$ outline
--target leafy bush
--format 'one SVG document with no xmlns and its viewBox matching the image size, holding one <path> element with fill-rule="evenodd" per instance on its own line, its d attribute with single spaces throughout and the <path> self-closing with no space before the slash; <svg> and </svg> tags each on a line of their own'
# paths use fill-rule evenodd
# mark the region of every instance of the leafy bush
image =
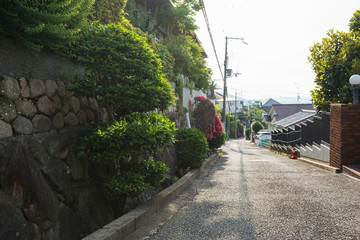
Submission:
<svg viewBox="0 0 360 240">
<path fill-rule="evenodd" d="M 87 70 L 87 76 L 82 80 L 77 80 L 74 84 L 75 89 L 80 93 L 95 96 L 99 96 L 103 104 L 112 108 L 117 116 L 123 116 L 132 112 L 148 112 L 156 109 L 163 110 L 167 109 L 174 101 L 174 96 L 171 90 L 171 86 L 164 77 L 160 58 L 154 53 L 152 48 L 146 42 L 146 38 L 142 37 L 130 29 L 125 28 L 126 23 L 94 26 L 88 30 L 80 43 L 75 55 L 85 66 Z"/>
<path fill-rule="evenodd" d="M 115 163 L 116 168 L 113 175 L 107 177 L 105 181 L 105 189 L 109 196 L 113 199 L 121 198 L 127 195 L 135 196 L 147 188 L 156 186 L 165 180 L 168 169 L 164 163 L 160 162 L 155 162 L 151 159 L 145 160 L 143 156 L 145 152 L 153 155 L 161 152 L 164 146 L 170 145 L 174 143 L 175 124 L 170 122 L 168 118 L 164 116 L 156 114 L 132 114 L 125 119 L 110 126 L 99 126 L 93 130 L 90 134 L 81 139 L 79 143 L 77 156 L 83 159 L 88 159 L 92 161 L 106 164 Z"/>
<path fill-rule="evenodd" d="M 41 48 L 46 47 L 53 50 L 57 50 L 66 46 L 75 40 L 80 28 L 84 24 L 92 6 L 94 0 L 69 0 L 47 1 L 39 1 L 18 0 L 14 1 L 0 1 L 0 25 L 4 27 L 4 32 L 17 43 L 22 44 L 34 53 L 39 52 Z"/>
<path fill-rule="evenodd" d="M 176 138 L 175 147 L 177 159 L 180 167 L 185 168 L 189 167 L 192 168 L 199 168 L 203 163 L 206 159 L 209 150 L 207 141 L 205 137 L 201 131 L 197 129 L 187 128 L 180 128 L 176 133 Z"/>
<path fill-rule="evenodd" d="M 188 82 L 193 84 L 194 88 L 201 90 L 206 91 L 210 85 L 211 71 L 206 65 L 206 62 L 203 55 L 203 49 L 199 45 L 192 37 L 182 35 L 178 35 L 164 41 L 164 44 L 167 48 L 170 53 L 175 59 L 174 63 L 173 72 L 176 76 L 182 75 L 187 78 Z M 179 84 L 178 80 L 176 83 Z"/>
<path fill-rule="evenodd" d="M 249 128 L 247 128 L 245 132 L 246 136 L 246 139 L 249 140 L 250 140 L 251 129 Z"/>
<path fill-rule="evenodd" d="M 230 137 L 232 138 L 241 137 L 243 133 L 243 127 L 244 127 L 240 120 L 238 118 L 236 121 L 236 134 L 235 131 L 235 118 L 234 120 L 230 122 Z"/>
<path fill-rule="evenodd" d="M 129 195 L 135 199 L 139 193 L 143 192 L 147 189 L 157 186 L 161 183 L 165 181 L 168 177 L 169 168 L 162 162 L 155 162 L 150 156 L 149 160 L 133 161 L 127 162 L 123 164 L 124 169 L 120 175 L 114 175 L 107 178 L 104 180 L 105 191 L 110 198 L 114 200 L 123 198 L 125 196 Z"/>
<path fill-rule="evenodd" d="M 124 120 L 115 123 L 109 126 L 98 126 L 94 131 L 84 138 L 80 143 L 78 156 L 90 159 L 91 161 L 103 163 L 110 162 L 115 162 L 121 160 L 125 160 L 129 158 L 135 159 L 146 151 L 150 154 L 156 154 L 162 151 L 163 146 L 170 145 L 174 142 L 175 124 L 171 122 L 167 117 L 152 113 L 154 114 L 133 114 L 129 116 Z"/>
<path fill-rule="evenodd" d="M 256 135 L 260 130 L 264 129 L 263 125 L 258 121 L 256 121 L 252 123 L 251 128 Z"/>
<path fill-rule="evenodd" d="M 196 103 L 195 108 L 192 113 L 193 123 L 194 127 L 200 130 L 205 136 L 208 140 L 221 135 L 223 131 L 223 128 L 221 122 L 219 118 L 216 114 L 215 111 L 215 107 L 213 103 L 209 100 L 204 98 L 205 97 L 195 97 L 195 101 Z"/>
<path fill-rule="evenodd" d="M 215 149 L 219 148 L 223 145 L 225 144 L 226 136 L 227 135 L 223 134 L 219 137 L 216 137 L 212 139 L 208 140 L 208 144 L 210 149 Z"/>
<path fill-rule="evenodd" d="M 127 3 L 127 0 L 95 0 L 94 3 L 91 13 L 89 17 L 90 21 L 98 21 L 101 23 L 105 24 L 113 22 L 115 23 L 117 22 L 121 22 L 123 18 L 124 13 L 124 9 Z"/>
</svg>

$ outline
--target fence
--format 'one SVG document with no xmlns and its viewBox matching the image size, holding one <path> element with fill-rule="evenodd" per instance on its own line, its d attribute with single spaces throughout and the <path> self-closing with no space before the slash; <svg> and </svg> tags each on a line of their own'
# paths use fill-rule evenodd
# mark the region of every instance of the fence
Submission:
<svg viewBox="0 0 360 240">
<path fill-rule="evenodd" d="M 271 134 L 272 138 L 271 143 L 271 148 L 281 152 L 285 152 L 289 153 L 295 149 L 299 150 L 302 156 L 306 156 L 320 160 L 328 161 L 329 152 L 330 126 L 330 113 L 319 113 L 311 120 L 306 120 L 306 121 L 287 128 L 272 131 Z"/>
<path fill-rule="evenodd" d="M 260 140 L 260 145 L 264 147 L 267 147 L 268 148 L 270 144 L 270 141 L 268 140 Z"/>
</svg>

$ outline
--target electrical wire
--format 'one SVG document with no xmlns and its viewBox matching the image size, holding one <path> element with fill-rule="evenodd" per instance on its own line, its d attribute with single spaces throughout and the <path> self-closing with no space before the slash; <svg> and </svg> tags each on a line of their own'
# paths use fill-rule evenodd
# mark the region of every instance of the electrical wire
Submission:
<svg viewBox="0 0 360 240">
<path fill-rule="evenodd" d="M 220 74 L 221 72 L 221 77 L 224 78 L 224 77 L 218 57 L 216 50 L 215 45 L 212 34 L 210 27 L 210 24 L 208 19 L 207 14 L 203 0 L 199 0 L 203 14 L 206 24 L 209 35 L 212 45 L 217 62 L 219 68 Z"/>
</svg>

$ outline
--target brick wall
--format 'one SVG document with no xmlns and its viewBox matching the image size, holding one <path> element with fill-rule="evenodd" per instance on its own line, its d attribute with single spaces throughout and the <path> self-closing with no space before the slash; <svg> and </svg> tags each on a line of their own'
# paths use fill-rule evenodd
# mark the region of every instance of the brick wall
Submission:
<svg viewBox="0 0 360 240">
<path fill-rule="evenodd" d="M 334 104 L 331 105 L 330 128 L 330 165 L 339 168 L 343 165 L 356 164 L 360 164 L 360 105 Z"/>
</svg>

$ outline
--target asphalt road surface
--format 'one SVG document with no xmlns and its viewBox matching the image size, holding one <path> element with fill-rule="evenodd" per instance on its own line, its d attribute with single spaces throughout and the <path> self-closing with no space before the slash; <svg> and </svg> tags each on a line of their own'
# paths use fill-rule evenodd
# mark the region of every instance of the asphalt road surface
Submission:
<svg viewBox="0 0 360 240">
<path fill-rule="evenodd" d="M 155 240 L 226 239 L 349 239 L 360 239 L 360 181 L 342 174 L 331 173 L 299 161 L 290 159 L 284 156 L 274 154 L 263 148 L 258 148 L 243 140 L 233 140 L 226 143 L 224 149 L 225 153 L 214 168 L 198 188 L 198 192 L 192 201 L 191 201 L 150 238 Z"/>
</svg>

